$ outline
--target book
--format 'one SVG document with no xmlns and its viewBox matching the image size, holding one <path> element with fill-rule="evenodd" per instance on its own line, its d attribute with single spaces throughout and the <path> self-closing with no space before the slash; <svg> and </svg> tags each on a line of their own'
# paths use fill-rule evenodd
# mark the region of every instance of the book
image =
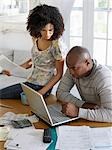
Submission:
<svg viewBox="0 0 112 150">
<path fill-rule="evenodd" d="M 29 76 L 31 71 L 31 69 L 26 69 L 18 65 L 10 60 L 5 56 L 4 55 L 0 55 L 0 66 L 2 69 L 9 70 L 11 72 L 11 76 L 9 76 L 1 74 L 0 77 L 0 89 L 3 89 L 4 88 L 18 83 L 25 82 Z"/>
</svg>

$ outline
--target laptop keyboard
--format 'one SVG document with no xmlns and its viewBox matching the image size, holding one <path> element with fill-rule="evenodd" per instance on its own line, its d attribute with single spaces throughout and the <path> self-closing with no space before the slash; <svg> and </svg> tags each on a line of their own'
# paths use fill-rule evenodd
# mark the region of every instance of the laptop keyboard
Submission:
<svg viewBox="0 0 112 150">
<path fill-rule="evenodd" d="M 61 112 L 61 107 L 60 107 L 57 105 L 49 105 L 48 108 L 50 114 L 53 122 L 55 123 L 60 122 L 67 121 L 65 120 L 71 119 L 65 115 Z"/>
</svg>

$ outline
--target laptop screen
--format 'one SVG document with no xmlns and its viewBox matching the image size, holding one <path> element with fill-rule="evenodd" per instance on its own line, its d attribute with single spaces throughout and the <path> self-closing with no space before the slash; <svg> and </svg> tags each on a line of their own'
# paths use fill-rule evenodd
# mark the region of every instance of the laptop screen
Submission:
<svg viewBox="0 0 112 150">
<path fill-rule="evenodd" d="M 41 94 L 40 94 L 36 91 L 24 84 L 21 84 L 23 90 L 27 98 L 28 102 L 29 105 L 34 113 L 41 118 L 51 124 L 52 121 L 51 121 L 49 117 L 49 113 L 46 106 L 45 102 Z"/>
<path fill-rule="evenodd" d="M 27 98 L 29 104 L 33 112 L 39 117 L 45 121 L 52 126 L 61 124 L 67 122 L 78 119 L 78 117 L 72 118 L 65 116 L 67 115 L 62 114 L 61 110 L 60 109 L 56 109 L 58 108 L 54 105 L 50 106 L 52 105 L 47 106 L 43 98 L 43 96 L 36 91 L 31 88 L 28 86 L 24 84 L 21 84 L 23 90 Z"/>
</svg>

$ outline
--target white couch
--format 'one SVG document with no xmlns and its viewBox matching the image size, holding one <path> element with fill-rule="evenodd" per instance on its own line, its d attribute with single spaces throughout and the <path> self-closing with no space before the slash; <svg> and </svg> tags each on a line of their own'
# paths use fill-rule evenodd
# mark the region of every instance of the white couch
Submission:
<svg viewBox="0 0 112 150">
<path fill-rule="evenodd" d="M 2 54 L 9 58 L 9 59 L 19 65 L 23 63 L 31 57 L 31 51 L 29 50 L 21 50 L 7 49 L 0 49 L 0 56 Z"/>
</svg>

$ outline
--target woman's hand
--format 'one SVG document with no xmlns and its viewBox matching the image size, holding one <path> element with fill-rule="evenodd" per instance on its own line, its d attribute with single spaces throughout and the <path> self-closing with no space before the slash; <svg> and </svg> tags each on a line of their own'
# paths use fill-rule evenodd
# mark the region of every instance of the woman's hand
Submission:
<svg viewBox="0 0 112 150">
<path fill-rule="evenodd" d="M 9 70 L 5 70 L 5 68 L 2 72 L 2 74 L 9 76 L 11 76 L 11 72 Z"/>
<path fill-rule="evenodd" d="M 31 68 L 32 64 L 32 60 L 30 58 L 29 60 L 22 64 L 20 66 L 26 69 Z"/>
</svg>

